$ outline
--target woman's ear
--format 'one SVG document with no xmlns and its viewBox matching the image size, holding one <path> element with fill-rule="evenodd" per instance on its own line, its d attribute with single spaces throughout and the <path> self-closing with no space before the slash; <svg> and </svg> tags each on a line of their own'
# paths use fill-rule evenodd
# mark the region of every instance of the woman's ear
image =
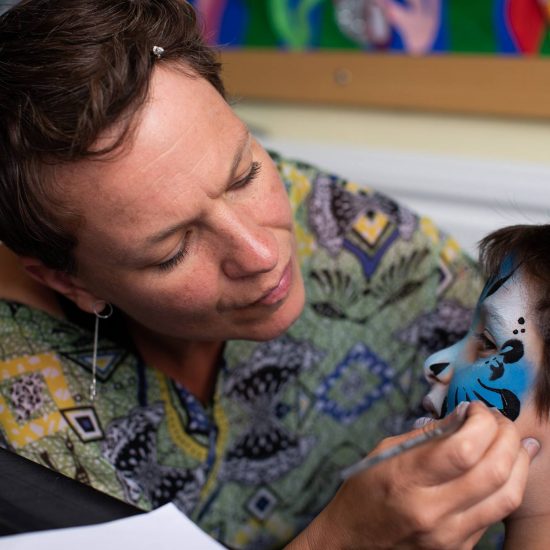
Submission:
<svg viewBox="0 0 550 550">
<path fill-rule="evenodd" d="M 21 257 L 20 260 L 27 274 L 35 280 L 61 294 L 75 303 L 82 310 L 89 313 L 94 313 L 94 304 L 103 300 L 89 291 L 79 282 L 77 277 L 71 275 L 65 272 L 48 267 L 42 262 L 35 258 L 25 257 Z"/>
</svg>

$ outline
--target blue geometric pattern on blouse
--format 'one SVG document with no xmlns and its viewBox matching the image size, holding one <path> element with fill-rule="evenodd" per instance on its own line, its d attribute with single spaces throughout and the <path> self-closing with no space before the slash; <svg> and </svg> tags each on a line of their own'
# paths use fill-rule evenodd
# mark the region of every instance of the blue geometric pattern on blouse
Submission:
<svg viewBox="0 0 550 550">
<path fill-rule="evenodd" d="M 374 353 L 362 343 L 358 343 L 351 348 L 345 357 L 336 367 L 334 371 L 325 378 L 315 392 L 317 409 L 343 424 L 350 424 L 365 412 L 377 401 L 383 398 L 392 390 L 394 371 Z"/>
<path fill-rule="evenodd" d="M 399 233 L 396 229 L 392 234 L 376 252 L 372 258 L 361 248 L 347 239 L 344 239 L 343 244 L 344 248 L 354 254 L 358 259 L 362 266 L 365 277 L 370 278 L 376 270 L 377 266 L 384 255 L 393 242 L 399 237 Z"/>
<path fill-rule="evenodd" d="M 173 383 L 177 393 L 181 404 L 184 408 L 189 416 L 189 420 L 186 427 L 186 431 L 190 433 L 197 433 L 208 434 L 212 427 L 211 422 L 201 404 L 191 393 L 178 383 Z"/>
</svg>

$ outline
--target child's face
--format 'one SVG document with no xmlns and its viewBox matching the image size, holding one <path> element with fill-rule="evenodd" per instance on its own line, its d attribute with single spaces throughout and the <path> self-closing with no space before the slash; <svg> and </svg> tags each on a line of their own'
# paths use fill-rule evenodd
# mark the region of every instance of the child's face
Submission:
<svg viewBox="0 0 550 550">
<path fill-rule="evenodd" d="M 424 402 L 424 406 L 438 417 L 446 416 L 462 401 L 482 400 L 487 406 L 496 407 L 508 418 L 516 420 L 532 394 L 536 373 L 542 357 L 542 340 L 536 327 L 536 312 L 532 301 L 533 287 L 520 269 L 514 269 L 511 261 L 505 261 L 501 267 L 499 274 L 488 281 L 479 299 L 471 326 L 466 336 L 459 342 L 430 356 L 425 362 L 424 373 L 432 387 Z"/>
</svg>

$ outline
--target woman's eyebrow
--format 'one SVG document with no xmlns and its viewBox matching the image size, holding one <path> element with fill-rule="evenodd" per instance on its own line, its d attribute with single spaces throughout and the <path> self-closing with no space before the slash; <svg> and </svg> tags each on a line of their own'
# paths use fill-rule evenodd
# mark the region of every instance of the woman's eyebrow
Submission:
<svg viewBox="0 0 550 550">
<path fill-rule="evenodd" d="M 166 228 L 165 228 L 158 232 L 147 237 L 145 241 L 147 245 L 154 245 L 161 242 L 175 233 L 180 231 L 190 223 L 187 221 L 181 222 L 181 221 Z"/>
<path fill-rule="evenodd" d="M 245 128 L 245 133 L 241 136 L 237 142 L 237 149 L 231 163 L 230 173 L 230 177 L 234 177 L 235 174 L 238 168 L 250 139 L 251 135 L 250 131 L 246 125 Z M 181 221 L 147 237 L 145 243 L 150 246 L 161 242 L 175 233 L 181 231 L 185 226 L 189 224 L 189 221 Z"/>
</svg>

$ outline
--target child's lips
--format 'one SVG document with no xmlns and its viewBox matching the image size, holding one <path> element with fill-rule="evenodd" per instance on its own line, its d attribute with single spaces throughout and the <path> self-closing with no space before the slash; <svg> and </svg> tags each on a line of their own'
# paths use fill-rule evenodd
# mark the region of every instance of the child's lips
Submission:
<svg viewBox="0 0 550 550">
<path fill-rule="evenodd" d="M 429 393 L 423 398 L 422 403 L 423 408 L 427 411 L 427 415 L 419 418 L 414 422 L 414 428 L 421 428 L 434 421 L 440 419 L 441 415 L 437 407 L 434 403 Z"/>
<path fill-rule="evenodd" d="M 439 418 L 440 416 L 440 411 L 433 401 L 430 395 L 430 393 L 423 398 L 422 403 L 423 408 L 428 412 L 431 417 L 435 418 Z"/>
<path fill-rule="evenodd" d="M 424 398 L 422 402 L 422 405 L 425 411 L 427 411 L 428 415 L 437 419 L 441 419 L 444 405 L 448 392 L 448 385 L 441 383 L 434 383 L 429 392 Z"/>
</svg>

